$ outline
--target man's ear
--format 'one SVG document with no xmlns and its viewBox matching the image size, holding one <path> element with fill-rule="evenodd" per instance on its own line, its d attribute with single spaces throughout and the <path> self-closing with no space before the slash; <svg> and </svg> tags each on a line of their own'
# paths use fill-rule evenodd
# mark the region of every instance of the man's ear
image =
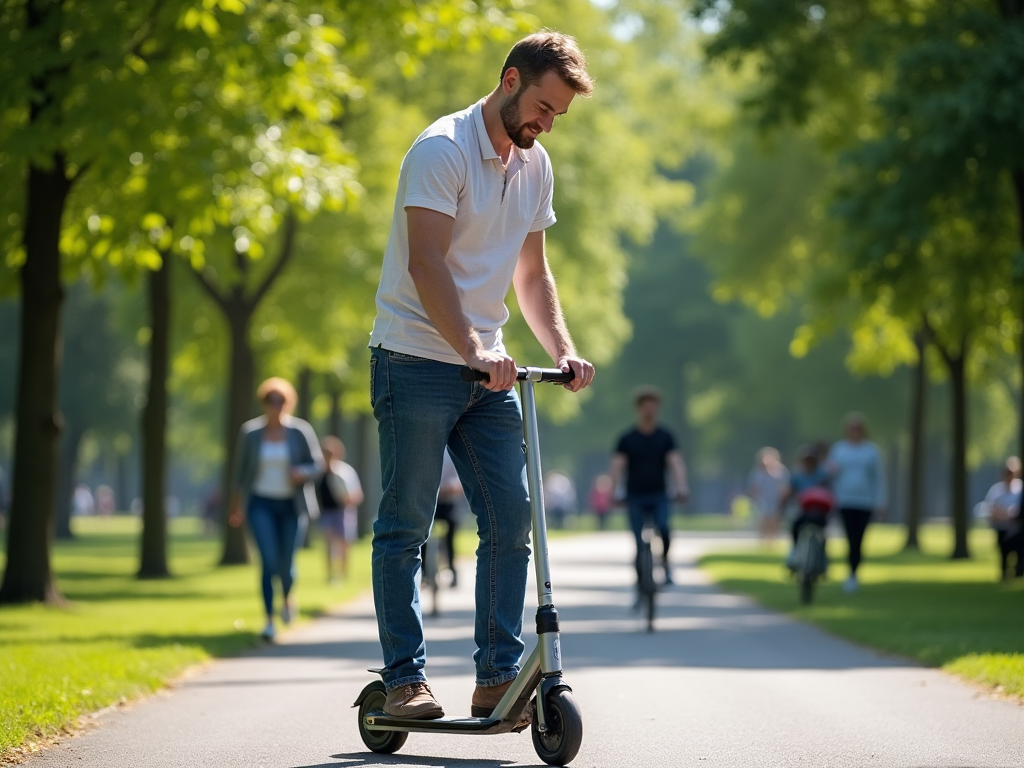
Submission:
<svg viewBox="0 0 1024 768">
<path fill-rule="evenodd" d="M 515 92 L 521 80 L 517 67 L 509 67 L 506 71 L 502 78 L 502 83 L 501 83 L 503 91 L 507 95 L 511 95 Z"/>
</svg>

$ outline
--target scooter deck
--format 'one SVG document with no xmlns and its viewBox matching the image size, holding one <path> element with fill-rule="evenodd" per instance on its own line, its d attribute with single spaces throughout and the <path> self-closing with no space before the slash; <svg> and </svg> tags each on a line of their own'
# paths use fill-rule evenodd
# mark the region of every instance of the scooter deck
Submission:
<svg viewBox="0 0 1024 768">
<path fill-rule="evenodd" d="M 435 732 L 474 734 L 490 734 L 511 732 L 516 724 L 516 720 L 502 720 L 494 718 L 464 717 L 445 717 L 428 720 L 394 717 L 382 711 L 371 711 L 364 716 L 365 727 L 371 731 Z"/>
</svg>

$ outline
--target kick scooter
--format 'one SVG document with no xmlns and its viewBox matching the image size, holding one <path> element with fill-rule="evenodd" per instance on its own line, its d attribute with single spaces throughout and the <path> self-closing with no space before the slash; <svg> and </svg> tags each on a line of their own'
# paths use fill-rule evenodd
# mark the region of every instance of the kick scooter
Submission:
<svg viewBox="0 0 1024 768">
<path fill-rule="evenodd" d="M 556 369 L 518 368 L 518 378 L 521 389 L 527 459 L 527 473 L 532 516 L 532 539 L 538 598 L 536 621 L 538 642 L 517 677 L 489 717 L 447 717 L 431 720 L 421 720 L 389 716 L 383 710 L 387 691 L 382 681 L 372 682 L 363 689 L 353 706 L 358 708 L 358 728 L 363 742 L 372 752 L 393 754 L 404 745 L 410 732 L 489 735 L 523 730 L 526 725 L 517 725 L 529 708 L 534 746 L 539 757 L 548 765 L 567 765 L 576 755 L 582 743 L 582 716 L 562 675 L 558 614 L 553 604 L 548 555 L 534 384 L 538 382 L 567 383 L 575 374 Z M 487 375 L 464 366 L 461 374 L 464 381 L 484 381 Z"/>
</svg>

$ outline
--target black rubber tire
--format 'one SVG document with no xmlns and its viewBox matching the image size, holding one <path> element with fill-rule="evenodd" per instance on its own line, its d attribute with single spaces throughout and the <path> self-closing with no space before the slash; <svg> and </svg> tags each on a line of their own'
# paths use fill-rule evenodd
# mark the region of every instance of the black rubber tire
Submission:
<svg viewBox="0 0 1024 768">
<path fill-rule="evenodd" d="M 583 734 L 582 715 L 570 691 L 562 689 L 548 696 L 545 701 L 545 714 L 547 722 L 547 729 L 543 735 L 538 731 L 538 717 L 534 715 L 531 730 L 535 749 L 539 757 L 546 763 L 553 766 L 564 766 L 571 762 L 576 756 L 582 743 Z"/>
<path fill-rule="evenodd" d="M 367 713 L 374 711 L 382 711 L 386 697 L 386 690 L 383 682 L 377 681 L 368 685 L 363 692 L 363 698 L 358 710 L 358 724 L 360 737 L 368 749 L 376 753 L 385 754 L 392 754 L 401 748 L 408 739 L 408 733 L 395 731 L 368 731 L 364 725 L 364 718 Z"/>
<path fill-rule="evenodd" d="M 641 605 L 646 621 L 647 632 L 654 632 L 655 598 L 657 590 L 657 585 L 654 578 L 654 567 L 653 554 L 649 544 L 645 542 L 638 554 L 638 574 Z"/>
</svg>

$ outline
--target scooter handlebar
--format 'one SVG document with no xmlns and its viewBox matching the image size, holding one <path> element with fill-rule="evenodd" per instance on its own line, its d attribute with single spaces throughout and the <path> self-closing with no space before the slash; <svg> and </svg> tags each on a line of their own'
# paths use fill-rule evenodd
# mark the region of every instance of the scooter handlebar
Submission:
<svg viewBox="0 0 1024 768">
<path fill-rule="evenodd" d="M 572 381 L 575 377 L 575 373 L 571 368 L 567 373 L 559 369 L 520 367 L 517 371 L 517 380 L 521 381 L 528 380 L 536 382 L 567 383 Z M 478 371 L 467 366 L 463 366 L 460 371 L 460 375 L 463 381 L 467 382 L 488 381 L 490 376 L 485 372 Z"/>
</svg>

